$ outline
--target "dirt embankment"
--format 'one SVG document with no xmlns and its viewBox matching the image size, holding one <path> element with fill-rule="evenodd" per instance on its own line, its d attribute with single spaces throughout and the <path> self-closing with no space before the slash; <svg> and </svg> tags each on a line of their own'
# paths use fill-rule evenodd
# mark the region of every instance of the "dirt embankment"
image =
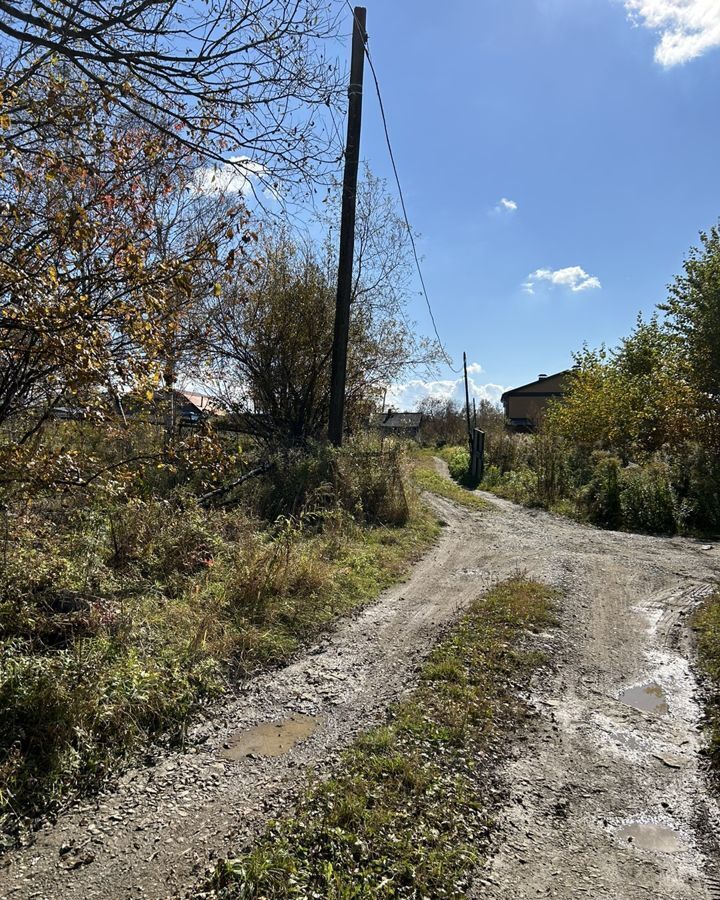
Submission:
<svg viewBox="0 0 720 900">
<path fill-rule="evenodd" d="M 436 511 L 446 524 L 441 541 L 404 584 L 393 589 L 293 665 L 254 679 L 213 721 L 197 727 L 190 736 L 188 753 L 165 756 L 153 767 L 129 772 L 116 792 L 71 813 L 41 832 L 33 846 L 7 856 L 0 877 L 0 895 L 16 898 L 161 898 L 182 892 L 213 857 L 236 849 L 292 799 L 307 767 L 323 770 L 358 731 L 380 719 L 387 705 L 408 689 L 419 661 L 465 605 L 495 581 L 521 570 L 566 592 L 561 626 L 553 640 L 557 676 L 534 689 L 539 722 L 510 749 L 505 771 L 509 791 L 492 864 L 477 876 L 477 898 L 666 898 L 696 900 L 713 897 L 714 849 L 709 837 L 719 815 L 706 792 L 698 757 L 700 734 L 695 680 L 683 653 L 688 613 L 720 572 L 720 550 L 691 541 L 600 532 L 569 521 L 493 499 L 494 510 L 479 514 L 435 499 Z M 266 741 L 269 737 L 283 753 L 268 757 L 254 753 L 248 741 Z M 288 733 L 264 729 L 247 733 L 250 728 L 293 719 Z"/>
</svg>

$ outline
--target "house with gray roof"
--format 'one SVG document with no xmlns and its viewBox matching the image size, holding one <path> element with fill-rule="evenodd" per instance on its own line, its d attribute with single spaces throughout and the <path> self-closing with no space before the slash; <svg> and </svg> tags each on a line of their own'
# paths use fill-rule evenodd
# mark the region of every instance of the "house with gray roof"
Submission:
<svg viewBox="0 0 720 900">
<path fill-rule="evenodd" d="M 390 409 L 390 410 L 373 414 L 370 418 L 369 427 L 382 436 L 392 436 L 419 440 L 423 421 L 423 414 L 416 412 L 400 412 Z"/>
</svg>

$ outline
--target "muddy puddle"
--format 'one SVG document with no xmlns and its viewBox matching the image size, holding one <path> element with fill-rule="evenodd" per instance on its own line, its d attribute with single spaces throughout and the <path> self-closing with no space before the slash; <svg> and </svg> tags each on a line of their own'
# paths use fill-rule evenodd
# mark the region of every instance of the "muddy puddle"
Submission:
<svg viewBox="0 0 720 900">
<path fill-rule="evenodd" d="M 284 720 L 261 724 L 237 733 L 229 738 L 221 754 L 222 758 L 238 761 L 250 756 L 267 757 L 281 756 L 288 752 L 297 744 L 311 735 L 318 727 L 320 720 L 311 716 L 297 715 Z"/>
<path fill-rule="evenodd" d="M 619 827 L 616 831 L 616 835 L 620 840 L 631 844 L 641 849 L 664 853 L 678 853 L 686 849 L 685 843 L 680 835 L 670 827 L 661 824 L 651 823 L 633 822 Z"/>
<path fill-rule="evenodd" d="M 657 715 L 666 715 L 669 711 L 666 695 L 662 688 L 655 682 L 644 684 L 630 688 L 622 692 L 618 699 L 626 705 L 642 711 Z"/>
</svg>

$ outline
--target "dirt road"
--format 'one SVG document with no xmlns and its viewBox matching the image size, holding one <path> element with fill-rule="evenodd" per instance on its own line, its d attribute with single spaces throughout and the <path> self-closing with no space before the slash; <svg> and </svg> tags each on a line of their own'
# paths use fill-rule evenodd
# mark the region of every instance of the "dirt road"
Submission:
<svg viewBox="0 0 720 900">
<path fill-rule="evenodd" d="M 495 500 L 492 512 L 474 513 L 437 499 L 432 502 L 446 526 L 440 543 L 414 570 L 408 582 L 393 589 L 288 668 L 255 678 L 213 721 L 198 726 L 190 736 L 188 753 L 163 756 L 154 766 L 129 772 L 117 791 L 68 814 L 41 832 L 33 846 L 6 856 L 0 876 L 0 897 L 75 900 L 166 897 L 182 893 L 212 857 L 226 855 L 290 802 L 308 767 L 323 770 L 356 733 L 381 718 L 386 707 L 412 684 L 417 664 L 466 604 L 494 582 L 520 570 L 565 590 L 562 624 L 555 637 L 556 677 L 535 689 L 539 723 L 510 750 L 505 773 L 511 796 L 501 816 L 495 860 L 476 880 L 476 898 L 663 898 L 703 900 L 713 897 L 715 850 L 708 836 L 719 822 L 717 810 L 706 794 L 697 755 L 700 740 L 695 681 L 684 656 L 687 613 L 720 574 L 720 549 L 691 541 L 599 532 L 562 519 Z"/>
<path fill-rule="evenodd" d="M 544 897 L 620 900 L 709 900 L 720 897 L 719 812 L 705 785 L 698 754 L 702 740 L 697 685 L 691 666 L 689 614 L 716 583 L 720 564 L 720 547 L 677 538 L 667 539 L 595 531 L 498 501 L 507 538 L 498 540 L 503 554 L 509 551 L 513 521 L 518 551 L 526 555 L 528 570 L 565 588 L 566 600 L 558 639 L 555 679 L 536 688 L 534 699 L 540 713 L 536 727 L 520 741 L 503 775 L 510 793 L 495 839 L 498 854 L 485 872 L 479 873 L 471 897 L 516 900 Z"/>
</svg>

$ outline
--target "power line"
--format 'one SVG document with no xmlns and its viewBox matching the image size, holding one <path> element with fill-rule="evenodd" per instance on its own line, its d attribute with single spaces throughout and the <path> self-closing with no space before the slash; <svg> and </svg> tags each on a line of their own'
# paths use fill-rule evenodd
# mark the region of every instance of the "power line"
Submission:
<svg viewBox="0 0 720 900">
<path fill-rule="evenodd" d="M 386 143 L 397 188 L 404 220 L 407 230 L 422 291 L 430 317 L 434 332 L 444 358 L 448 366 L 454 373 L 459 374 L 462 369 L 454 367 L 440 337 L 425 282 L 416 245 L 414 234 L 410 224 L 405 201 L 389 133 L 389 129 L 380 87 L 379 80 L 367 42 L 365 46 L 365 54 L 372 74 L 381 115 Z M 355 18 L 355 12 L 350 2 L 346 0 L 346 4 Z"/>
</svg>

